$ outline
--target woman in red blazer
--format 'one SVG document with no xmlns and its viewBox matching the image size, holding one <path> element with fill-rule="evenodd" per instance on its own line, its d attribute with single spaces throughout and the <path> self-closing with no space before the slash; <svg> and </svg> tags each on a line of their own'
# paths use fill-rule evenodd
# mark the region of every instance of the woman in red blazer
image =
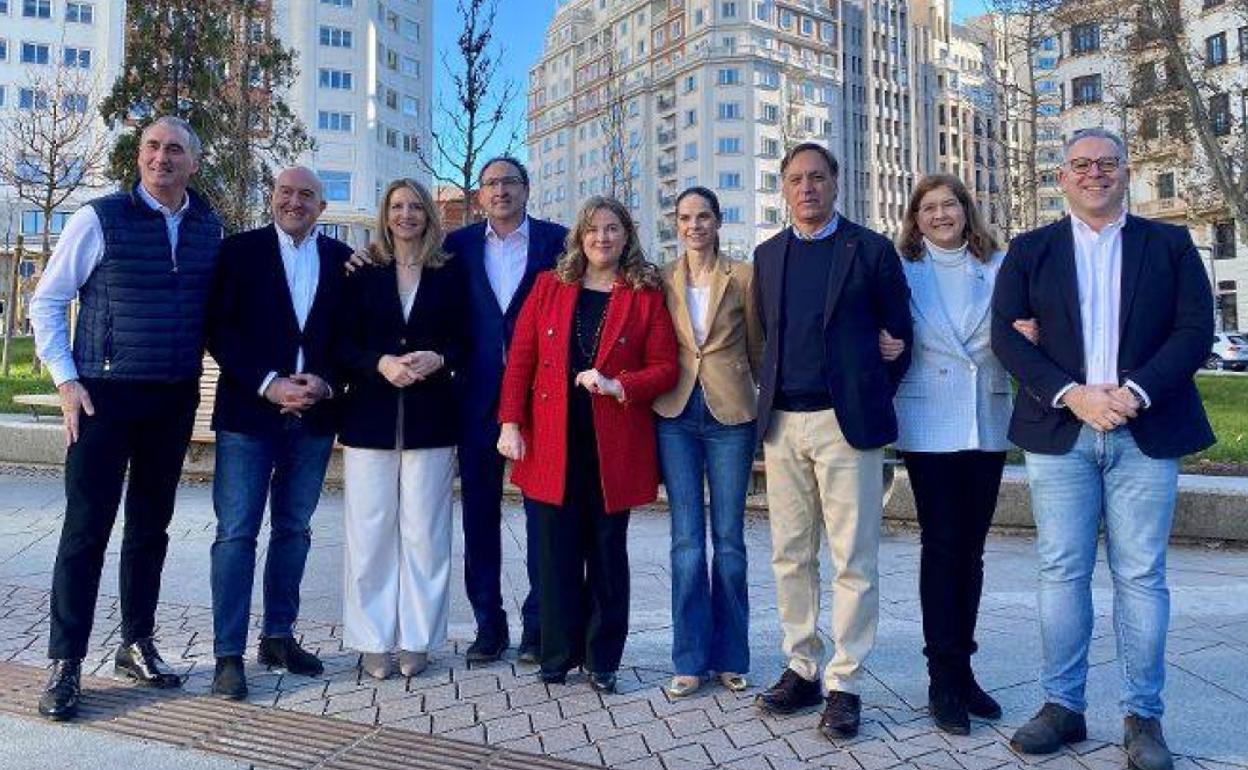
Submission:
<svg viewBox="0 0 1248 770">
<path fill-rule="evenodd" d="M 659 477 L 651 403 L 676 384 L 678 376 L 677 349 L 672 323 L 665 305 L 660 272 L 644 258 L 634 223 L 623 205 L 611 198 L 593 197 L 583 205 L 555 270 L 539 276 L 519 314 L 501 390 L 499 451 L 514 462 L 512 477 L 538 515 L 539 578 L 542 680 L 564 682 L 568 670 L 583 665 L 588 671 L 592 688 L 612 693 L 628 629 L 629 573 L 626 539 L 630 508 L 655 501 Z"/>
</svg>

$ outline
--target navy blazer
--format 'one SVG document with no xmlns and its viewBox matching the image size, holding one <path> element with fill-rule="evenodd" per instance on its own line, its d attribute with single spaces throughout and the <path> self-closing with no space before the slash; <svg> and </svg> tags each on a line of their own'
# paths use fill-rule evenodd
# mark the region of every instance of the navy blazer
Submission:
<svg viewBox="0 0 1248 770">
<path fill-rule="evenodd" d="M 1152 405 L 1127 424 L 1139 448 L 1151 458 L 1174 458 L 1209 447 L 1215 440 L 1192 377 L 1208 355 L 1214 332 L 1212 294 L 1205 272 L 1187 229 L 1128 215 L 1123 228 L 1118 371 L 1120 384 L 1131 379 L 1147 392 Z M 1053 408 L 1055 395 L 1068 383 L 1085 383 L 1086 375 L 1073 230 L 1069 217 L 1014 238 L 999 274 L 993 298 L 992 350 L 1021 385 L 1009 429 L 1009 439 L 1025 450 L 1045 454 L 1064 454 L 1074 445 L 1082 424 L 1068 408 Z M 1019 318 L 1036 318 L 1041 332 L 1039 345 L 1031 344 L 1011 326 Z"/>
<path fill-rule="evenodd" d="M 877 449 L 895 440 L 898 433 L 892 398 L 909 364 L 913 339 L 908 288 L 896 250 L 888 239 L 841 216 L 831 258 L 824 314 L 824 346 L 828 389 L 841 430 L 849 444 L 860 450 Z M 765 334 L 758 412 L 758 436 L 765 440 L 769 428 L 778 381 L 784 277 L 792 230 L 788 228 L 756 247 L 754 291 Z M 880 356 L 879 333 L 882 328 L 906 343 L 906 350 L 895 362 L 885 363 Z"/>
<path fill-rule="evenodd" d="M 321 376 L 339 396 L 340 388 L 333 357 L 335 328 L 344 264 L 351 253 L 349 245 L 321 234 L 316 241 L 320 260 L 317 290 L 303 329 L 299 328 L 290 293 L 275 226 L 271 224 L 223 239 L 208 314 L 207 348 L 221 369 L 212 418 L 212 429 L 269 436 L 281 430 L 285 419 L 278 406 L 259 395 L 260 386 L 271 371 L 283 377 L 294 372 L 300 345 L 305 352 L 303 371 Z M 336 430 L 336 397 L 322 401 L 303 413 L 304 425 L 317 434 L 330 435 Z"/>
<path fill-rule="evenodd" d="M 509 348 L 517 317 L 538 273 L 553 268 L 564 249 L 567 229 L 558 224 L 529 217 L 528 260 L 523 278 L 506 310 L 501 309 L 489 281 L 484 262 L 486 223 L 480 222 L 452 231 L 445 240 L 444 249 L 459 261 L 467 283 L 467 320 L 471 343 L 465 357 L 461 408 L 470 425 L 482 422 L 495 423 L 506 353 Z"/>
<path fill-rule="evenodd" d="M 456 258 L 436 269 L 424 267 L 410 315 L 404 318 L 394 264 L 361 269 L 346 278 L 338 350 L 338 356 L 347 382 L 342 407 L 340 442 L 348 447 L 394 450 L 398 436 L 399 404 L 402 397 L 402 449 L 418 449 L 453 446 L 459 437 L 458 402 L 463 380 L 462 369 L 467 343 L 465 320 L 465 280 Z M 392 385 L 376 369 L 383 354 L 399 355 L 427 349 L 443 355 L 446 364 L 427 379 L 401 389 Z"/>
</svg>

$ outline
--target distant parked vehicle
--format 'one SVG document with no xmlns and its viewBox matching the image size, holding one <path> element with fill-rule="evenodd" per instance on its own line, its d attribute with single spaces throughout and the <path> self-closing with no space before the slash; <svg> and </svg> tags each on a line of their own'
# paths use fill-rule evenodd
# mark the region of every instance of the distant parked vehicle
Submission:
<svg viewBox="0 0 1248 770">
<path fill-rule="evenodd" d="M 1206 363 L 1206 369 L 1223 369 L 1241 371 L 1248 369 L 1248 335 L 1242 332 L 1216 332 L 1210 355 Z"/>
</svg>

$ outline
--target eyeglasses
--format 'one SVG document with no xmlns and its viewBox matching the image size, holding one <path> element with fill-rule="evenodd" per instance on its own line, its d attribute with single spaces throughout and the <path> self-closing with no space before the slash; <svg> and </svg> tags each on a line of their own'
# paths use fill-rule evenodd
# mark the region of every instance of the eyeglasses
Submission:
<svg viewBox="0 0 1248 770">
<path fill-rule="evenodd" d="M 1106 156 L 1095 159 L 1080 157 L 1070 159 L 1067 164 L 1074 173 L 1082 175 L 1088 173 L 1091 169 L 1095 164 L 1103 174 L 1111 174 L 1117 170 L 1122 164 L 1122 159 L 1117 156 Z"/>
<path fill-rule="evenodd" d="M 524 181 L 522 177 L 518 176 L 505 176 L 482 180 L 480 185 L 484 188 L 496 189 L 502 187 L 513 187 L 523 185 Z"/>
</svg>

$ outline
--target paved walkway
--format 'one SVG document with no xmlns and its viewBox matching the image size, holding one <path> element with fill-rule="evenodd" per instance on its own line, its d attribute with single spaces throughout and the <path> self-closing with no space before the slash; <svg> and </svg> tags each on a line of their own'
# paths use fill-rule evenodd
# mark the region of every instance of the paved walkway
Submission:
<svg viewBox="0 0 1248 770">
<path fill-rule="evenodd" d="M 304 596 L 302 641 L 320 653 L 328 665 L 324 678 L 310 679 L 250 668 L 253 704 L 343 720 L 395 727 L 610 767 L 680 769 L 713 768 L 836 768 L 840 770 L 988 770 L 1038 765 L 1055 770 L 1108 770 L 1125 767 L 1116 702 L 1118 670 L 1108 613 L 1111 593 L 1103 566 L 1095 588 L 1097 615 L 1090 680 L 1089 741 L 1040 763 L 1016 757 L 1005 739 L 1038 706 L 1039 692 L 1034 680 L 1038 657 L 1032 542 L 1027 537 L 991 537 L 976 666 L 981 681 L 1003 704 L 1006 714 L 999 724 L 975 723 L 970 737 L 956 738 L 935 731 L 924 713 L 925 691 L 917 594 L 917 537 L 911 532 L 888 533 L 881 544 L 882 610 L 878 647 L 870 660 L 862 736 L 833 745 L 816 734 L 814 713 L 781 719 L 761 717 L 751 705 L 754 691 L 738 696 L 714 687 L 694 698 L 671 703 L 658 687 L 670 674 L 670 593 L 667 522 L 663 513 L 635 513 L 629 530 L 633 578 L 630 634 L 619 695 L 599 696 L 574 676 L 566 686 L 547 686 L 513 660 L 468 669 L 461 654 L 473 628 L 458 569 L 453 582 L 452 647 L 436 655 L 430 670 L 419 678 L 374 683 L 355 671 L 355 656 L 339 642 L 342 496 L 328 493 L 318 513 Z M 1169 647 L 1166 730 L 1182 770 L 1234 770 L 1248 767 L 1248 553 L 1176 546 L 1170 560 L 1174 615 Z M 47 635 L 47 592 L 63 500 L 61 479 L 47 473 L 0 467 L 0 660 L 41 667 Z M 208 487 L 188 484 L 182 488 L 172 533 L 157 634 L 163 652 L 189 674 L 187 693 L 206 693 L 212 672 L 208 555 L 214 524 Z M 753 682 L 766 685 L 782 670 L 766 520 L 747 521 L 752 619 Z M 106 676 L 117 639 L 116 540 L 109 555 L 88 670 Z M 514 624 L 525 586 L 521 513 L 512 505 L 506 513 L 504 582 Z M 41 735 L 80 734 L 81 727 L 58 728 L 55 734 L 18 719 L 0 719 L 0 766 L 24 766 L 13 757 Z M 146 767 L 121 758 L 112 766 Z"/>
</svg>

